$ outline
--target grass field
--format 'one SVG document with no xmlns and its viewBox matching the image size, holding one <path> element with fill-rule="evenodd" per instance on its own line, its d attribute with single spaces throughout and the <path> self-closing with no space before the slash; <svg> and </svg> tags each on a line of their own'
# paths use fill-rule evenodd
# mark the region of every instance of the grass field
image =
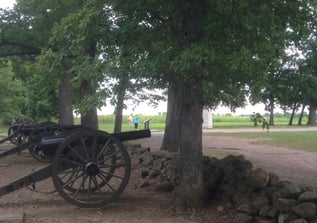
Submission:
<svg viewBox="0 0 317 223">
<path fill-rule="evenodd" d="M 213 128 L 236 128 L 247 127 L 254 128 L 254 123 L 250 120 L 250 116 L 245 115 L 245 116 L 220 115 L 219 115 L 213 115 Z M 166 116 L 164 115 L 148 116 L 140 115 L 140 128 L 143 128 L 143 121 L 147 119 L 151 119 L 150 124 L 150 129 L 160 130 L 164 130 L 165 126 L 165 122 Z M 115 117 L 114 115 L 109 115 L 105 116 L 99 116 L 99 128 L 105 131 L 112 132 L 114 127 L 114 123 Z M 275 117 L 274 121 L 276 127 L 288 126 L 289 116 L 284 116 L 278 115 L 280 116 Z M 128 121 L 128 116 L 123 116 L 122 130 L 125 131 L 129 130 Z M 293 122 L 295 127 L 297 127 L 298 118 L 296 116 Z M 307 117 L 304 117 L 302 123 L 307 123 Z M 267 121 L 269 117 L 265 117 Z"/>
<path fill-rule="evenodd" d="M 306 151 L 317 152 L 317 131 L 296 131 L 288 132 L 290 131 L 285 132 L 281 131 L 281 132 L 259 132 L 237 133 L 210 133 L 211 135 L 220 136 L 240 137 L 256 139 L 256 144 L 264 144 L 269 145 L 280 146 L 289 148 L 305 150 Z"/>
<path fill-rule="evenodd" d="M 258 139 L 256 143 L 262 143 L 274 145 L 279 146 L 283 146 L 291 148 L 301 149 L 309 151 L 317 151 L 317 132 L 312 131 L 298 132 L 272 132 L 268 133 L 264 131 L 260 133 L 211 133 L 216 135 L 241 137 L 254 138 Z M 213 115 L 213 126 L 215 129 L 220 128 L 254 128 L 254 123 L 250 120 L 250 116 L 242 116 L 220 115 Z M 143 129 L 144 127 L 143 121 L 147 119 L 151 119 L 150 124 L 150 128 L 154 130 L 164 130 L 165 126 L 165 115 L 148 116 L 140 115 L 140 120 L 139 129 Z M 99 116 L 99 129 L 105 131 L 112 133 L 114 128 L 115 115 L 107 115 L 105 116 Z M 289 116 L 279 116 L 275 117 L 275 124 L 274 128 L 283 127 L 288 125 Z M 129 131 L 128 116 L 123 116 L 122 131 Z M 0 133 L 5 134 L 7 133 L 8 126 L 0 126 Z M 293 123 L 296 124 L 299 119 L 295 118 Z M 75 119 L 75 123 L 78 124 L 80 119 Z M 304 124 L 307 120 L 306 116 L 303 120 Z M 297 124 L 292 127 L 297 127 Z"/>
<path fill-rule="evenodd" d="M 242 116 L 222 115 L 213 115 L 213 128 L 230 128 L 253 127 L 254 123 L 250 120 L 250 116 L 246 115 Z M 140 115 L 140 122 L 139 126 L 141 130 L 143 127 L 143 121 L 147 119 L 151 119 L 150 124 L 150 129 L 160 130 L 164 130 L 165 124 L 166 115 L 156 115 L 150 116 Z M 115 115 L 104 115 L 99 117 L 99 129 L 105 131 L 109 132 L 113 132 L 115 119 Z M 277 115 L 274 120 L 276 127 L 283 126 L 288 126 L 289 116 L 287 115 Z M 128 120 L 128 116 L 123 116 L 122 131 L 128 131 L 129 129 Z M 7 133 L 8 126 L 0 126 L 0 133 Z M 293 122 L 295 127 L 299 119 L 295 117 Z M 75 118 L 75 124 L 78 124 L 80 122 L 78 118 Z M 307 123 L 307 117 L 304 117 L 303 123 Z M 266 116 L 266 121 L 269 118 Z"/>
<path fill-rule="evenodd" d="M 250 120 L 250 116 L 245 115 L 241 116 L 223 115 L 214 115 L 213 118 L 213 127 L 215 128 L 219 127 L 220 128 L 225 128 L 244 127 L 253 127 L 254 123 Z M 289 119 L 289 115 L 279 115 L 275 117 L 274 118 L 274 125 L 277 126 L 288 126 Z M 298 122 L 298 117 L 295 117 L 293 121 L 294 126 L 296 126 Z M 303 117 L 302 123 L 306 123 L 307 121 L 307 117 Z M 267 121 L 269 120 L 269 116 L 264 116 Z"/>
</svg>

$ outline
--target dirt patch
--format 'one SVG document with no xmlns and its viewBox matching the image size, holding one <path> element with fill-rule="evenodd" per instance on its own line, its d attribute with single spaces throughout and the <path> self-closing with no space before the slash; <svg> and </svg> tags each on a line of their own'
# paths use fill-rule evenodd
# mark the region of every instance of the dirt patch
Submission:
<svg viewBox="0 0 317 223">
<path fill-rule="evenodd" d="M 223 157 L 230 154 L 237 155 L 243 155 L 244 157 L 252 162 L 254 167 L 260 167 L 266 170 L 266 171 L 275 173 L 282 179 L 298 182 L 304 182 L 310 185 L 317 185 L 317 153 L 313 152 L 308 152 L 300 150 L 291 149 L 269 145 L 260 145 L 253 142 L 257 140 L 251 139 L 234 137 L 218 136 L 211 136 L 207 134 L 203 134 L 203 152 L 207 155 L 219 157 Z M 151 138 L 138 141 L 142 146 L 149 147 L 152 149 L 159 149 L 162 141 L 163 133 L 159 132 L 154 132 Z"/>
<path fill-rule="evenodd" d="M 84 209 L 78 208 L 66 202 L 55 192 L 51 178 L 37 184 L 35 188 L 36 192 L 26 188 L 17 191 L 4 196 L 0 197 L 0 213 L 7 213 L 25 212 L 26 223 L 37 222 L 41 222 L 54 223 L 58 222 L 71 223 L 92 223 L 96 222 L 101 223 L 119 223 L 123 222 L 136 223 L 172 223 L 176 222 L 193 223 L 199 222 L 222 223 L 229 223 L 240 222 L 235 219 L 235 214 L 223 204 L 221 204 L 226 210 L 217 210 L 218 204 L 211 205 L 200 212 L 185 213 L 177 215 L 168 211 L 169 206 L 173 195 L 169 193 L 162 193 L 155 191 L 153 187 L 141 188 L 141 183 L 140 174 L 138 169 L 134 169 L 129 184 L 118 200 L 101 209 Z M 242 154 L 253 163 L 254 167 L 261 167 L 269 172 L 273 172 L 280 176 L 280 178 L 295 181 L 315 182 L 317 178 L 317 153 L 298 151 L 285 148 L 253 144 L 251 139 L 209 136 L 204 135 L 203 139 L 204 153 L 210 155 L 219 154 L 224 156 L 230 154 Z M 27 153 L 22 153 L 22 156 L 14 155 L 1 159 L 0 172 L 1 176 L 0 181 L 0 185 L 4 185 L 11 180 L 24 175 L 38 168 L 42 165 L 29 156 Z M 154 133 L 150 139 L 139 140 L 134 143 L 153 149 L 159 149 L 162 139 L 162 133 Z M 4 145 L 7 147 L 11 145 Z"/>
<path fill-rule="evenodd" d="M 154 187 L 140 188 L 141 182 L 140 173 L 138 169 L 134 169 L 128 185 L 122 195 L 114 202 L 101 209 L 84 209 L 76 207 L 63 200 L 55 190 L 51 179 L 44 180 L 35 185 L 35 189 L 31 187 L 21 189 L 6 195 L 0 197 L 0 214 L 25 213 L 25 223 L 37 222 L 56 223 L 121 223 L 125 222 L 134 223 L 172 223 L 181 222 L 188 223 L 205 222 L 216 223 L 220 222 L 227 223 L 235 223 L 234 215 L 230 210 L 217 210 L 217 205 L 211 205 L 200 212 L 179 214 L 177 215 L 169 210 L 172 195 L 169 193 L 155 192 Z M 44 165 L 31 158 L 26 151 L 19 155 L 12 155 L 1 159 L 1 164 L 5 164 L 0 169 L 1 178 L 0 179 L 0 187 L 15 179 L 31 172 Z"/>
<path fill-rule="evenodd" d="M 205 150 L 203 150 L 211 155 L 213 154 L 208 151 L 211 146 L 218 152 L 223 152 L 234 151 L 234 152 L 242 155 L 253 163 L 254 167 L 260 167 L 266 170 L 266 171 L 275 173 L 282 179 L 298 182 L 304 181 L 310 184 L 316 184 L 317 174 L 317 153 L 291 149 L 267 145 L 262 145 L 254 144 L 254 139 L 250 139 L 233 137 L 204 136 L 203 143 Z"/>
</svg>

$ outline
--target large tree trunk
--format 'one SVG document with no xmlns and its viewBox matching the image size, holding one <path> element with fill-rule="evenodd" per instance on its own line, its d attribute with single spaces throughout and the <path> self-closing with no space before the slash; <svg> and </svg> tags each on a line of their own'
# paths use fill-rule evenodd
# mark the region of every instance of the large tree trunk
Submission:
<svg viewBox="0 0 317 223">
<path fill-rule="evenodd" d="M 291 126 L 293 125 L 293 121 L 295 113 L 297 107 L 297 103 L 294 103 L 292 110 L 292 111 L 289 121 L 288 125 Z"/>
<path fill-rule="evenodd" d="M 122 90 L 118 92 L 117 96 L 117 100 L 115 112 L 115 121 L 114 132 L 121 132 L 122 130 L 122 124 L 123 114 L 122 116 L 124 104 L 125 90 Z"/>
<path fill-rule="evenodd" d="M 179 144 L 180 153 L 178 165 L 179 173 L 179 181 L 175 188 L 174 205 L 179 207 L 188 208 L 200 208 L 204 205 L 205 193 L 202 175 L 202 124 L 203 120 L 202 116 L 203 104 L 203 76 L 201 64 L 196 63 L 183 73 L 182 82 L 176 79 L 174 83 L 178 86 L 182 93 L 182 97 L 180 103 L 181 120 L 180 131 L 175 133 L 177 135 L 176 140 L 180 140 Z M 175 11 L 172 18 L 173 29 L 175 37 L 184 50 L 190 49 L 192 46 L 200 41 L 203 35 L 203 25 L 208 6 L 208 0 L 195 1 L 195 0 L 186 1 L 186 5 L 183 0 L 178 0 L 174 2 L 175 4 Z M 184 61 L 186 64 L 188 61 Z"/>
<path fill-rule="evenodd" d="M 59 87 L 59 124 L 64 125 L 72 125 L 74 124 L 73 113 L 72 104 L 73 106 L 72 97 L 72 88 L 71 77 L 67 75 L 61 83 L 61 85 Z"/>
<path fill-rule="evenodd" d="M 317 107 L 314 105 L 310 105 L 309 110 L 308 120 L 307 125 L 311 126 L 315 126 L 317 125 L 316 120 L 316 115 Z"/>
<path fill-rule="evenodd" d="M 86 127 L 94 129 L 98 129 L 98 118 L 96 105 L 90 105 L 90 109 L 83 114 L 81 114 L 81 126 Z M 96 89 L 89 80 L 85 79 L 87 80 L 83 80 L 80 86 L 80 98 L 82 102 L 86 97 L 90 97 L 95 95 L 96 91 Z M 96 42 L 92 39 L 87 45 L 86 53 L 92 60 L 95 58 L 96 54 Z"/>
<path fill-rule="evenodd" d="M 270 126 L 274 126 L 274 99 L 272 99 L 270 100 L 269 109 L 270 115 L 269 120 L 269 124 Z"/>
<path fill-rule="evenodd" d="M 164 135 L 161 147 L 161 150 L 165 150 L 171 152 L 180 152 L 180 134 L 182 131 L 181 127 L 182 113 L 182 105 L 183 97 L 182 90 L 178 87 L 176 86 L 172 83 L 170 83 L 168 89 L 168 97 L 167 110 L 166 123 Z"/>
<path fill-rule="evenodd" d="M 180 173 L 179 183 L 175 189 L 175 204 L 179 207 L 187 208 L 189 207 L 200 208 L 204 205 L 205 193 L 202 175 L 202 124 L 203 120 L 202 116 L 203 102 L 203 94 L 201 77 L 198 77 L 195 83 L 186 83 L 184 86 L 184 91 L 182 103 L 181 131 L 179 136 L 180 140 L 180 154 L 178 166 Z"/>
<path fill-rule="evenodd" d="M 95 106 L 92 106 L 88 111 L 83 114 L 81 114 L 81 125 L 84 127 L 92 128 L 94 129 L 98 129 L 98 119 L 97 110 Z M 80 95 L 82 101 L 85 97 L 94 95 L 95 91 L 88 80 L 84 80 L 81 85 L 80 88 Z"/>
<path fill-rule="evenodd" d="M 304 113 L 304 112 L 306 105 L 304 104 L 303 103 L 302 107 L 298 121 L 298 124 L 299 126 L 302 125 L 302 121 Z"/>
</svg>

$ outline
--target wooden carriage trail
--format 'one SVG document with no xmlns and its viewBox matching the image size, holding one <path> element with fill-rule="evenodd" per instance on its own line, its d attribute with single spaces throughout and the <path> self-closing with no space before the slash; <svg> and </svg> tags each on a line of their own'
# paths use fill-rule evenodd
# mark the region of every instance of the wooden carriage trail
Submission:
<svg viewBox="0 0 317 223">
<path fill-rule="evenodd" d="M 32 124 L 21 123 L 10 130 L 8 136 L 0 141 L 2 143 L 10 140 L 16 143 L 16 146 L 1 153 L 0 158 L 8 156 L 12 154 L 19 153 L 24 150 L 29 150 L 32 156 L 38 160 L 47 163 L 45 166 L 37 170 L 0 187 L 0 196 L 4 195 L 51 177 L 55 187 L 60 196 L 70 203 L 79 207 L 90 208 L 99 208 L 110 202 L 115 200 L 124 190 L 128 183 L 131 171 L 131 163 L 129 155 L 122 142 L 141 138 L 150 137 L 151 133 L 149 129 L 109 134 L 105 132 L 77 126 L 61 126 L 54 123 Z"/>
</svg>

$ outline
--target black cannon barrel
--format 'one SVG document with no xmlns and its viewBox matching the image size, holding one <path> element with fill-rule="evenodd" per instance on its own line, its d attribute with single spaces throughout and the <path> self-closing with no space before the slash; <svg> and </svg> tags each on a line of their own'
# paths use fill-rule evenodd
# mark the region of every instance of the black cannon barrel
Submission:
<svg viewBox="0 0 317 223">
<path fill-rule="evenodd" d="M 122 142 L 125 141 L 134 140 L 138 139 L 147 138 L 151 137 L 151 133 L 150 129 L 146 129 L 142 130 L 139 130 L 123 132 L 115 133 L 110 134 L 112 135 L 118 139 L 118 140 Z"/>
<path fill-rule="evenodd" d="M 35 183 L 44 179 L 51 177 L 54 172 L 53 169 L 53 164 L 49 164 L 31 173 L 17 179 L 1 187 L 0 188 L 0 196 L 7 194 L 19 189 Z M 145 130 L 140 130 L 124 132 L 110 134 L 122 142 L 125 141 L 134 140 L 144 138 L 151 137 L 151 133 L 150 129 L 143 129 Z M 43 137 L 39 145 L 37 146 L 43 146 L 43 149 L 52 147 L 56 150 L 60 144 L 65 140 L 65 135 L 58 135 L 54 136 Z M 3 157 L 7 155 L 11 154 L 15 152 L 19 152 L 33 145 L 29 143 L 25 143 L 2 153 L 0 153 L 0 157 Z M 122 161 L 122 157 L 118 156 L 117 151 L 111 155 L 112 159 L 109 160 L 113 161 L 118 159 Z M 63 166 L 62 165 L 55 170 L 57 171 L 64 171 L 72 166 L 67 165 Z M 105 179 L 105 184 L 102 185 L 103 186 L 107 184 L 107 182 L 111 177 L 108 180 L 108 175 Z M 112 171 L 111 173 L 110 171 L 109 176 L 115 176 Z M 110 166 L 119 167 L 121 166 L 113 164 Z M 77 165 L 75 161 L 73 162 L 69 162 L 73 165 L 74 162 L 76 166 Z M 113 155 L 115 153 L 116 159 L 113 159 Z M 98 188 L 101 184 L 97 184 Z M 122 155 L 126 153 L 120 153 Z M 68 157 L 72 159 L 72 156 Z M 86 164 L 90 164 L 90 160 L 89 162 Z M 131 163 L 129 161 L 127 165 Z M 80 128 L 77 130 L 80 131 Z M 64 159 L 65 157 L 60 158 Z"/>
<path fill-rule="evenodd" d="M 113 136 L 116 138 L 121 142 L 126 141 L 139 139 L 152 137 L 151 136 L 151 132 L 148 128 L 144 130 L 129 131 L 125 132 L 113 133 L 109 134 Z M 57 135 L 59 136 L 54 136 L 42 137 L 41 143 L 40 144 L 41 146 L 54 145 L 58 145 L 64 141 L 65 137 L 64 135 Z"/>
</svg>

